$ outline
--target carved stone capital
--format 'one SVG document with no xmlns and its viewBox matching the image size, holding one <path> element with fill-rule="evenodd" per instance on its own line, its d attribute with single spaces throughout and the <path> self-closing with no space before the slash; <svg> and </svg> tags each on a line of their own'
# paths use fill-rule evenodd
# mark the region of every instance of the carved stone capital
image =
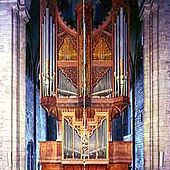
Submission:
<svg viewBox="0 0 170 170">
<path fill-rule="evenodd" d="M 30 17 L 28 10 L 26 6 L 27 5 L 24 5 L 18 4 L 19 8 L 19 14 L 20 18 L 24 19 L 26 23 L 29 21 Z"/>
<path fill-rule="evenodd" d="M 158 10 L 158 4 L 152 1 L 148 3 L 144 3 L 143 7 L 140 12 L 139 16 L 141 20 L 143 20 L 149 17 L 150 14 L 156 10 Z"/>
<path fill-rule="evenodd" d="M 26 23 L 29 21 L 30 17 L 28 10 L 26 6 L 27 5 L 21 5 L 19 2 L 17 3 L 16 4 L 12 6 L 13 14 L 21 16 L 19 17 L 23 19 L 24 19 Z"/>
</svg>

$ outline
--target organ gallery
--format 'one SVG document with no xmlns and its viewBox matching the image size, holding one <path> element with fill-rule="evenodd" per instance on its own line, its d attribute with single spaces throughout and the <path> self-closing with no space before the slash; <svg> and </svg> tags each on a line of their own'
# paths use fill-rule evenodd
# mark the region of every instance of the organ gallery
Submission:
<svg viewBox="0 0 170 170">
<path fill-rule="evenodd" d="M 120 169 L 125 170 L 132 161 L 132 143 L 124 141 L 113 141 L 112 122 L 116 117 L 125 113 L 128 107 L 130 98 L 129 59 L 129 51 L 130 33 L 129 29 L 130 21 L 130 9 L 125 0 L 117 0 L 112 2 L 111 10 L 103 23 L 95 29 L 94 24 L 94 9 L 91 3 L 84 0 L 77 3 L 75 11 L 76 15 L 76 28 L 73 28 L 66 23 L 62 17 L 57 5 L 57 0 L 41 0 L 40 4 L 40 94 L 41 105 L 47 111 L 49 115 L 53 115 L 58 123 L 57 140 L 53 141 L 39 142 L 40 146 L 40 161 L 43 170 L 59 169 L 68 170 L 95 170 Z"/>
</svg>

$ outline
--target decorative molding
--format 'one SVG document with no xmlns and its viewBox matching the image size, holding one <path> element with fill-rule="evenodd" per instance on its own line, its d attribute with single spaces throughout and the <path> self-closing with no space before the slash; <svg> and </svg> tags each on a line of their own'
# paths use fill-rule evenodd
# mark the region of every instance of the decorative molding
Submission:
<svg viewBox="0 0 170 170">
<path fill-rule="evenodd" d="M 103 77 L 108 71 L 110 68 L 111 67 L 93 67 L 92 70 L 92 86 L 94 87 Z"/>
<path fill-rule="evenodd" d="M 77 67 L 60 67 L 60 68 L 62 72 L 66 77 L 67 78 L 71 81 L 71 85 L 72 83 L 76 88 L 77 86 Z"/>
</svg>

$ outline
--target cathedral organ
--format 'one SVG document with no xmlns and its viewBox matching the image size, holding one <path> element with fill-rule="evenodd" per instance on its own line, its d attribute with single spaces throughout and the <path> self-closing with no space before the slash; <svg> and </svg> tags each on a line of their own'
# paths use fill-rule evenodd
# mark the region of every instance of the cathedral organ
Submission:
<svg viewBox="0 0 170 170">
<path fill-rule="evenodd" d="M 58 137 L 57 141 L 40 142 L 40 161 L 44 170 L 55 169 L 82 169 L 83 167 L 89 169 L 112 169 L 117 167 L 126 169 L 132 158 L 131 151 L 131 142 L 118 142 L 109 140 L 111 122 L 118 113 L 120 116 L 123 111 L 129 104 L 129 41 L 129 6 L 122 0 L 112 1 L 112 10 L 104 23 L 97 29 L 93 29 L 93 8 L 91 4 L 84 1 L 76 6 L 77 28 L 73 29 L 64 22 L 58 9 L 57 5 L 57 1 L 47 0 L 41 0 L 40 4 L 40 93 L 41 105 L 47 110 L 48 114 L 53 114 L 58 122 Z"/>
</svg>

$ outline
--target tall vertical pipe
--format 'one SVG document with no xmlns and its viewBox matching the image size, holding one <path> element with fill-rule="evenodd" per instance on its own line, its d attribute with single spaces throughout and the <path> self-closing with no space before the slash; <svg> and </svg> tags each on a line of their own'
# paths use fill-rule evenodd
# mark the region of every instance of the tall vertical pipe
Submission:
<svg viewBox="0 0 170 170">
<path fill-rule="evenodd" d="M 118 97 L 120 95 L 119 90 L 120 92 L 120 72 L 119 68 L 120 60 L 120 52 L 119 54 L 120 50 L 120 46 L 119 45 L 120 41 L 119 43 L 120 39 L 120 35 L 119 32 L 120 34 L 119 30 L 120 32 L 119 23 L 119 18 L 120 18 L 118 14 L 117 19 L 117 25 L 116 23 L 117 29 L 116 27 L 117 33 L 117 42 L 116 40 L 117 44 L 117 71 L 118 69 L 117 77 L 118 91 Z"/>
<path fill-rule="evenodd" d="M 53 30 L 52 26 L 53 26 L 52 20 L 52 16 L 50 16 L 50 41 L 49 39 L 50 43 L 50 47 L 49 45 L 50 51 L 50 62 L 49 60 L 50 64 L 50 97 L 52 94 L 52 87 L 53 81 L 52 83 L 53 77 L 52 79 L 53 75 L 53 44 L 52 46 L 53 42 Z"/>
<path fill-rule="evenodd" d="M 49 75 L 50 77 L 49 72 L 50 72 L 49 67 L 49 8 L 46 8 L 46 94 L 48 97 L 49 93 L 49 80 L 50 78 Z"/>
<path fill-rule="evenodd" d="M 117 40 L 116 27 L 116 23 L 114 23 L 114 68 L 115 66 L 114 71 L 114 78 L 115 82 L 114 80 L 115 84 L 114 86 L 115 88 L 114 93 L 116 98 L 117 94 Z"/>
<path fill-rule="evenodd" d="M 41 59 L 41 65 L 42 75 L 41 79 L 42 83 L 41 82 L 42 88 L 41 86 L 42 92 L 41 91 L 42 95 L 41 97 L 44 97 L 44 77 L 45 71 L 43 65 L 44 67 L 44 61 L 45 63 L 44 58 L 44 24 L 42 24 L 42 30 L 41 28 L 42 32 L 42 42 L 41 46 L 42 50 L 41 48 L 42 52 Z"/>
<path fill-rule="evenodd" d="M 126 96 L 126 62 L 127 64 L 126 57 L 126 28 L 125 15 L 123 15 L 123 29 L 124 39 L 123 37 L 124 44 L 123 42 L 124 46 L 123 48 L 124 52 L 124 96 Z"/>
<path fill-rule="evenodd" d="M 125 49 L 126 63 L 126 70 L 125 68 L 126 76 L 126 85 L 125 86 L 126 90 L 126 94 L 124 95 L 128 96 L 128 25 L 126 22 L 125 27 L 125 32 L 126 44 Z"/>
<path fill-rule="evenodd" d="M 119 94 L 123 95 L 123 83 L 124 85 L 123 80 L 123 62 L 124 58 L 123 53 L 123 9 L 121 6 L 120 11 L 120 83 L 121 93 Z"/>
<path fill-rule="evenodd" d="M 44 39 L 43 44 L 43 52 L 44 50 L 43 55 L 44 53 L 43 58 L 43 68 L 44 72 L 43 77 L 43 86 L 44 96 L 46 96 L 46 89 L 45 91 L 46 87 L 46 83 L 45 85 L 46 77 L 46 18 L 44 15 L 44 24 L 43 39 Z"/>
<path fill-rule="evenodd" d="M 53 82 L 53 90 L 52 88 L 53 92 L 54 95 L 55 85 L 55 73 L 56 75 L 55 70 L 55 64 L 57 56 L 56 58 L 55 55 L 55 23 L 53 23 L 53 35 L 52 33 L 53 37 L 53 49 L 52 47 L 53 51 L 53 55 L 52 53 L 53 57 L 53 70 L 52 68 L 53 76 L 52 75 L 53 81 L 52 79 Z"/>
</svg>

